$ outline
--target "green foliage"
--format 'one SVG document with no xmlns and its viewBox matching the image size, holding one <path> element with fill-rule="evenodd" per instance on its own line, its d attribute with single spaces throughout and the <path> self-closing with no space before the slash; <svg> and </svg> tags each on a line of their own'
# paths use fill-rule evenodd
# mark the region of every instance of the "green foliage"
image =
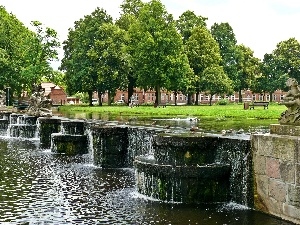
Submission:
<svg viewBox="0 0 300 225">
<path fill-rule="evenodd" d="M 276 48 L 273 52 L 274 58 L 276 59 L 276 63 L 278 70 L 277 72 L 283 74 L 288 74 L 289 77 L 296 78 L 299 82 L 300 78 L 300 69 L 299 71 L 300 65 L 300 43 L 294 38 L 287 39 L 289 40 L 279 42 L 276 47 Z"/>
<path fill-rule="evenodd" d="M 128 48 L 131 59 L 132 66 L 137 78 L 137 85 L 147 90 L 152 88 L 155 89 L 157 97 L 155 101 L 160 101 L 160 89 L 164 88 L 169 90 L 175 86 L 173 82 L 177 82 L 178 85 L 189 73 L 189 67 L 188 60 L 184 52 L 181 37 L 177 32 L 172 16 L 167 13 L 160 1 L 152 0 L 141 8 L 136 22 L 131 25 L 129 31 L 129 36 L 130 40 Z"/>
<path fill-rule="evenodd" d="M 214 104 L 219 105 L 228 105 L 229 103 L 230 102 L 226 99 L 222 99 L 218 101 Z"/>
<path fill-rule="evenodd" d="M 176 22 L 176 26 L 182 36 L 184 44 L 188 39 L 189 39 L 192 34 L 192 30 L 197 27 L 206 27 L 206 22 L 207 18 L 200 16 L 194 15 L 196 14 L 192 11 L 188 10 L 183 13 Z"/>
<path fill-rule="evenodd" d="M 7 13 L 4 7 L 0 6 L 0 83 L 0 90 L 4 86 L 10 86 L 13 93 L 20 95 L 24 91 L 30 91 L 33 83 L 39 83 L 43 77 L 47 76 L 53 72 L 50 66 L 50 61 L 57 58 L 57 49 L 59 45 L 56 32 L 50 28 L 44 28 L 40 22 L 36 21 L 32 21 L 32 26 L 36 28 L 36 32 L 32 32 L 21 23 L 14 15 Z"/>
<path fill-rule="evenodd" d="M 214 23 L 212 27 L 211 26 L 211 31 L 212 35 L 217 42 L 219 46 L 222 59 L 221 65 L 222 65 L 224 70 L 227 75 L 232 81 L 234 90 L 237 91 L 239 90 L 238 83 L 239 85 L 238 74 L 238 63 L 237 65 L 238 60 L 237 43 L 235 35 L 231 26 L 227 23 L 219 23 L 221 24 Z"/>
</svg>

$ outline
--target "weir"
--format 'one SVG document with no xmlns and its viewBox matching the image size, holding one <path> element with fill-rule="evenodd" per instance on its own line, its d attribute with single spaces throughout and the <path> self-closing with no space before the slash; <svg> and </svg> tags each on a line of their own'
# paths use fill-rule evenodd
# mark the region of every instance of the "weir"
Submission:
<svg viewBox="0 0 300 225">
<path fill-rule="evenodd" d="M 162 127 L 132 126 L 119 125 L 114 123 L 101 121 L 74 120 L 57 117 L 34 117 L 18 114 L 5 114 L 0 115 L 0 130 L 2 135 L 9 137 L 15 137 L 19 135 L 23 138 L 38 138 L 40 147 L 50 149 L 53 153 L 72 156 L 86 154 L 90 155 L 94 165 L 104 168 L 135 168 L 136 188 L 139 193 L 152 198 L 172 203 L 180 202 L 189 204 L 231 202 L 235 202 L 295 222 L 299 221 L 297 211 L 298 175 L 296 175 L 298 167 L 298 161 L 283 164 L 281 160 L 262 154 L 261 146 L 268 146 L 266 141 L 260 141 L 266 138 L 269 134 L 259 135 L 250 136 L 244 135 L 219 135 L 200 132 L 173 132 Z M 295 176 L 275 173 L 272 169 L 290 168 L 294 168 Z M 282 211 L 274 211 L 274 205 L 268 199 L 277 199 L 276 207 L 283 203 Z M 279 192 L 274 191 L 278 184 L 281 188 Z M 272 137 L 272 142 L 277 143 L 277 137 Z M 289 216 L 284 215 L 288 210 Z M 280 129 L 274 126 L 273 130 Z M 288 186 L 286 182 L 291 182 Z"/>
</svg>

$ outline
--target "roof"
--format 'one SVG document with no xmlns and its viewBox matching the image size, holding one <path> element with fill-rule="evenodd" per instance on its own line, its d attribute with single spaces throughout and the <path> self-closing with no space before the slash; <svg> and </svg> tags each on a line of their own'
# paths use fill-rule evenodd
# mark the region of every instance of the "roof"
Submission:
<svg viewBox="0 0 300 225">
<path fill-rule="evenodd" d="M 51 92 L 51 88 L 58 89 L 63 89 L 57 85 L 53 84 L 55 83 L 48 82 L 44 82 L 46 83 L 41 83 L 42 88 L 46 89 L 45 90 L 45 96 L 49 95 Z"/>
</svg>

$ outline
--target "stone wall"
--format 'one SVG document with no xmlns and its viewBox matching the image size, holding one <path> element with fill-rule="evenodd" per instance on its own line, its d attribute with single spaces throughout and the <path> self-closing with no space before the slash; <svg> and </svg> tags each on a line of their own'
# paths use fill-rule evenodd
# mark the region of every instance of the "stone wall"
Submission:
<svg viewBox="0 0 300 225">
<path fill-rule="evenodd" d="M 270 134 L 257 134 L 252 136 L 253 159 L 254 171 L 255 199 L 255 208 L 266 213 L 300 224 L 300 157 L 299 136 L 292 136 L 298 132 L 294 132 L 291 130 L 295 130 L 295 126 L 283 125 L 270 125 Z"/>
</svg>

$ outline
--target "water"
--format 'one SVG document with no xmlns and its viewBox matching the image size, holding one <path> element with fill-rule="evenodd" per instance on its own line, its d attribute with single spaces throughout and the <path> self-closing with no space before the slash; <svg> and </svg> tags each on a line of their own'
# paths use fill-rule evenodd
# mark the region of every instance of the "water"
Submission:
<svg viewBox="0 0 300 225">
<path fill-rule="evenodd" d="M 151 224 L 172 225 L 184 225 L 193 224 L 210 225 L 214 224 L 249 225 L 289 225 L 290 223 L 274 218 L 233 203 L 210 205 L 188 205 L 177 203 L 167 203 L 144 197 L 136 192 L 134 170 L 129 168 L 119 169 L 103 169 L 92 165 L 89 154 L 73 157 L 51 153 L 49 149 L 41 150 L 37 139 L 11 138 L 0 137 L 0 224 L 112 224 L 147 225 Z"/>
</svg>

